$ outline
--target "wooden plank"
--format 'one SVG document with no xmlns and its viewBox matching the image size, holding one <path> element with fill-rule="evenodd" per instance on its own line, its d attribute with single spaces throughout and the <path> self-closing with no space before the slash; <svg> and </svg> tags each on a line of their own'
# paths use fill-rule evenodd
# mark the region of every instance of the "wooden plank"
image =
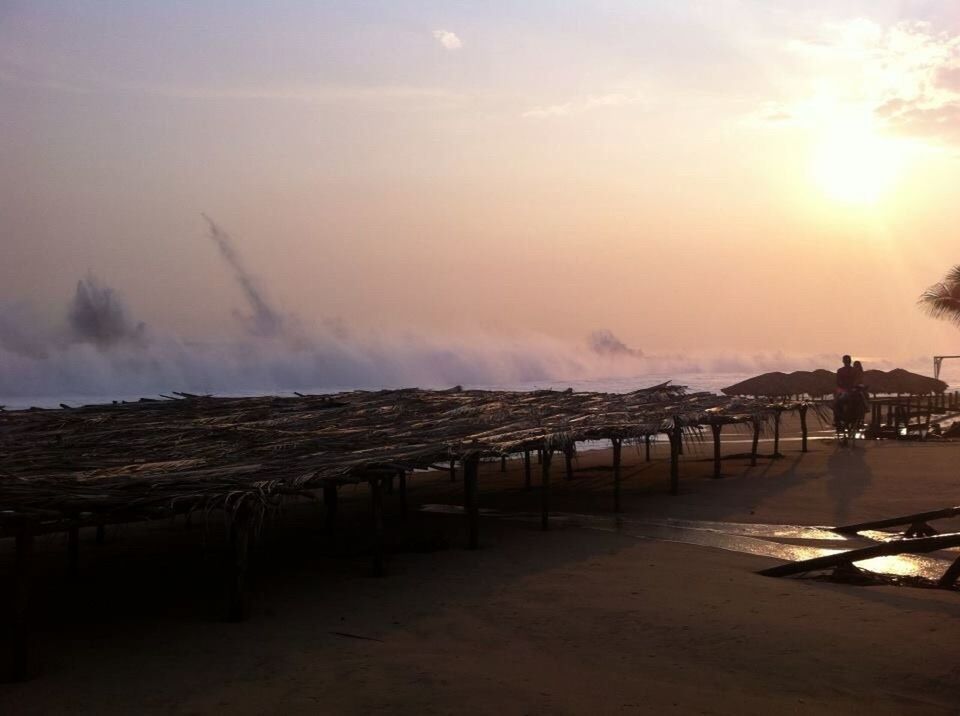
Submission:
<svg viewBox="0 0 960 716">
<path fill-rule="evenodd" d="M 545 447 L 540 452 L 542 457 L 541 466 L 541 526 L 542 530 L 549 530 L 549 501 L 550 479 L 550 469 L 552 460 L 553 450 Z"/>
<path fill-rule="evenodd" d="M 919 522 L 952 517 L 960 515 L 960 506 L 955 506 L 942 509 L 864 522 L 844 525 L 833 528 L 837 532 L 847 534 L 867 530 L 871 530 L 904 525 L 909 525 Z"/>
<path fill-rule="evenodd" d="M 937 536 L 898 540 L 801 561 L 788 563 L 760 571 L 761 575 L 779 577 L 826 569 L 882 556 L 889 556 L 907 553 L 916 554 L 931 552 L 960 545 L 960 533 L 950 533 Z"/>
<path fill-rule="evenodd" d="M 468 532 L 468 549 L 477 549 L 479 545 L 479 517 L 478 488 L 479 454 L 469 456 L 462 461 L 464 472 L 464 507 L 467 520 Z"/>
</svg>

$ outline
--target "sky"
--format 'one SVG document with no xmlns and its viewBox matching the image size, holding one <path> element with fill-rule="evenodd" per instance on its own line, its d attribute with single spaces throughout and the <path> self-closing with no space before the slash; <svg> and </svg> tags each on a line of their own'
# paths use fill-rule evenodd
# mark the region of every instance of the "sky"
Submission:
<svg viewBox="0 0 960 716">
<path fill-rule="evenodd" d="M 0 311 L 24 313 L 37 323 L 61 323 L 79 280 L 92 275 L 123 299 L 125 310 L 155 333 L 187 340 L 230 339 L 241 333 L 249 295 L 211 236 L 203 212 L 227 233 L 249 279 L 305 333 L 344 330 L 457 339 L 544 340 L 581 344 L 599 328 L 643 352 L 836 354 L 891 357 L 960 353 L 960 332 L 918 311 L 917 296 L 960 260 L 955 237 L 960 215 L 960 5 L 946 1 L 771 0 L 524 2 L 145 2 L 3 0 L 0 17 Z"/>
</svg>

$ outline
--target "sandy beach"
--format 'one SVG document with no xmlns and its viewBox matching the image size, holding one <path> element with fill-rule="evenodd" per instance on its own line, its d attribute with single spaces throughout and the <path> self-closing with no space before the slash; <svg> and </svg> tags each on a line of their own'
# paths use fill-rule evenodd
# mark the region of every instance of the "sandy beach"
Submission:
<svg viewBox="0 0 960 716">
<path fill-rule="evenodd" d="M 322 510 L 310 504 L 291 505 L 267 536 L 255 570 L 250 619 L 238 625 L 220 622 L 216 555 L 224 533 L 217 520 L 188 529 L 180 522 L 114 528 L 102 547 L 84 533 L 80 573 L 72 583 L 64 576 L 62 535 L 40 541 L 41 576 L 36 605 L 39 672 L 29 683 L 0 685 L 0 713 L 97 713 L 561 714 L 570 713 L 956 713 L 960 705 L 960 598 L 956 592 L 892 586 L 855 586 L 804 579 L 772 579 L 755 574 L 775 560 L 705 547 L 632 537 L 612 517 L 608 451 L 581 453 L 573 481 L 564 480 L 562 460 L 554 462 L 552 511 L 610 515 L 609 531 L 567 525 L 559 520 L 545 533 L 532 521 L 486 518 L 481 521 L 481 550 L 466 551 L 461 517 L 414 511 L 402 527 L 394 500 L 387 499 L 390 552 L 386 578 L 369 577 L 364 488 L 343 490 L 340 528 L 334 538 L 322 531 Z M 684 456 L 680 495 L 668 496 L 666 451 L 659 445 L 650 464 L 634 449 L 625 449 L 624 519 L 655 517 L 828 526 L 960 503 L 955 469 L 960 443 L 870 443 L 849 451 L 817 441 L 806 455 L 788 440 L 781 460 L 764 460 L 754 469 L 739 457 L 724 460 L 724 479 L 711 479 L 710 446 L 693 444 Z M 481 507 L 518 512 L 538 510 L 538 490 L 524 491 L 520 463 L 511 461 L 505 474 L 493 462 L 482 467 Z M 460 503 L 462 486 L 441 473 L 423 473 L 410 480 L 411 506 Z M 724 454 L 743 451 L 732 432 Z M 4 545 L 4 569 L 10 568 L 10 545 Z"/>
</svg>

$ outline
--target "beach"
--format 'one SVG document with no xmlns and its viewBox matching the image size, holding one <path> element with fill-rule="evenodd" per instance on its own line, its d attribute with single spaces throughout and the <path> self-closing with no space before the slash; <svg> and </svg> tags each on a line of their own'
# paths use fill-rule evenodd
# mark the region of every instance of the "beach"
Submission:
<svg viewBox="0 0 960 716">
<path fill-rule="evenodd" d="M 545 533 L 536 521 L 495 517 L 481 519 L 481 549 L 466 551 L 462 516 L 417 511 L 423 505 L 462 503 L 462 484 L 439 472 L 416 473 L 409 482 L 410 516 L 403 525 L 392 497 L 386 497 L 389 552 L 386 577 L 372 578 L 363 530 L 367 502 L 364 488 L 342 490 L 340 525 L 334 537 L 322 530 L 322 509 L 303 503 L 291 505 L 266 536 L 254 570 L 249 619 L 239 625 L 221 622 L 214 556 L 225 532 L 216 518 L 188 529 L 179 521 L 111 528 L 105 546 L 83 533 L 81 571 L 72 583 L 63 573 L 63 535 L 41 539 L 36 628 L 39 671 L 29 683 L 0 685 L 0 712 L 21 714 L 92 713 L 562 714 L 567 713 L 956 713 L 960 702 L 960 600 L 956 591 L 761 577 L 755 573 L 777 560 L 708 547 L 637 537 L 629 522 L 650 517 L 794 525 L 835 525 L 943 507 L 960 502 L 955 469 L 960 443 L 871 442 L 846 450 L 830 442 L 813 442 L 806 455 L 790 440 L 781 444 L 782 460 L 725 458 L 723 479 L 712 479 L 711 444 L 690 443 L 683 458 L 680 495 L 669 496 L 666 451 L 658 444 L 649 463 L 632 446 L 624 449 L 623 522 L 613 517 L 609 450 L 586 451 L 577 456 L 573 481 L 563 479 L 563 460 L 553 461 L 551 511 L 610 517 L 606 529 L 588 528 L 557 518 Z M 521 462 L 509 461 L 505 474 L 496 461 L 481 466 L 481 508 L 519 515 L 539 510 L 538 490 L 524 491 Z M 745 452 L 732 430 L 723 454 Z M 3 545 L 4 570 L 10 568 L 11 548 Z M 956 530 L 958 521 L 943 521 L 938 528 Z"/>
</svg>

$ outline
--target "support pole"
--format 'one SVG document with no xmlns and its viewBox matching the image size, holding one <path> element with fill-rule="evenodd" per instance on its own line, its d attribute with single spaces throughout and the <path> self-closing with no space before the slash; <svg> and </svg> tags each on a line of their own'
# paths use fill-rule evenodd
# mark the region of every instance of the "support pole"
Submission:
<svg viewBox="0 0 960 716">
<path fill-rule="evenodd" d="M 752 421 L 753 431 L 753 436 L 751 454 L 751 466 L 757 466 L 758 449 L 761 426 L 761 421 L 759 416 L 754 416 Z"/>
<path fill-rule="evenodd" d="M 323 496 L 325 511 L 325 522 L 324 527 L 329 532 L 333 532 L 335 528 L 338 508 L 338 490 L 336 484 L 324 484 L 323 489 Z"/>
<path fill-rule="evenodd" d="M 802 440 L 801 445 L 801 449 L 804 453 L 808 452 L 808 436 L 807 413 L 808 407 L 806 404 L 802 404 L 799 408 L 799 414 L 801 426 L 801 436 Z"/>
<path fill-rule="evenodd" d="M 469 456 L 462 461 L 464 469 L 464 510 L 467 518 L 468 532 L 468 549 L 477 549 L 479 545 L 479 516 L 478 493 L 478 478 L 479 454 Z"/>
<path fill-rule="evenodd" d="M 501 473 L 505 473 L 507 470 L 507 459 L 506 455 L 502 455 L 501 458 L 500 465 L 500 469 Z"/>
<path fill-rule="evenodd" d="M 532 482 L 531 477 L 531 459 L 530 450 L 526 449 L 524 452 L 524 486 L 525 490 L 530 490 Z"/>
<path fill-rule="evenodd" d="M 227 620 L 231 622 L 240 622 L 246 617 L 246 577 L 249 553 L 249 531 L 250 527 L 246 510 L 241 508 L 232 515 L 229 530 L 228 583 Z"/>
<path fill-rule="evenodd" d="M 68 533 L 68 570 L 71 577 L 75 577 L 79 570 L 79 527 L 74 526 L 69 528 Z"/>
<path fill-rule="evenodd" d="M 374 541 L 373 572 L 374 576 L 381 577 L 384 573 L 384 523 L 383 516 L 382 483 L 386 478 L 377 477 L 369 481 L 371 493 L 371 516 Z"/>
<path fill-rule="evenodd" d="M 573 480 L 573 468 L 574 442 L 566 443 L 563 450 L 565 461 L 565 480 Z"/>
<path fill-rule="evenodd" d="M 621 513 L 621 457 L 622 441 L 619 437 L 611 440 L 613 448 L 613 464 L 614 486 L 614 513 Z"/>
<path fill-rule="evenodd" d="M 647 434 L 645 437 L 645 462 L 651 462 L 651 435 Z"/>
<path fill-rule="evenodd" d="M 781 419 L 781 411 L 778 409 L 774 411 L 774 444 L 773 457 L 778 458 L 782 457 L 779 451 L 780 425 Z"/>
<path fill-rule="evenodd" d="M 405 520 L 407 516 L 408 509 L 407 490 L 407 475 L 406 470 L 398 470 L 399 496 L 401 518 Z"/>
<path fill-rule="evenodd" d="M 452 482 L 456 481 L 456 461 L 451 458 L 449 467 L 450 481 Z"/>
<path fill-rule="evenodd" d="M 714 465 L 713 478 L 721 478 L 721 441 L 722 423 L 714 422 L 711 425 L 714 447 Z"/>
<path fill-rule="evenodd" d="M 22 527 L 16 536 L 15 591 L 12 637 L 12 671 L 11 676 L 14 681 L 24 681 L 29 677 L 31 660 L 30 629 L 31 578 L 34 549 L 34 536 L 29 527 Z"/>
<path fill-rule="evenodd" d="M 681 455 L 682 429 L 679 420 L 675 418 L 671 434 L 671 441 L 670 490 L 670 494 L 675 495 L 679 493 L 679 456 Z"/>
<path fill-rule="evenodd" d="M 541 476 L 542 480 L 541 491 L 541 526 L 543 530 L 549 530 L 549 501 L 550 479 L 550 469 L 553 451 L 549 448 L 545 448 L 540 451 L 542 457 L 541 468 Z"/>
</svg>

